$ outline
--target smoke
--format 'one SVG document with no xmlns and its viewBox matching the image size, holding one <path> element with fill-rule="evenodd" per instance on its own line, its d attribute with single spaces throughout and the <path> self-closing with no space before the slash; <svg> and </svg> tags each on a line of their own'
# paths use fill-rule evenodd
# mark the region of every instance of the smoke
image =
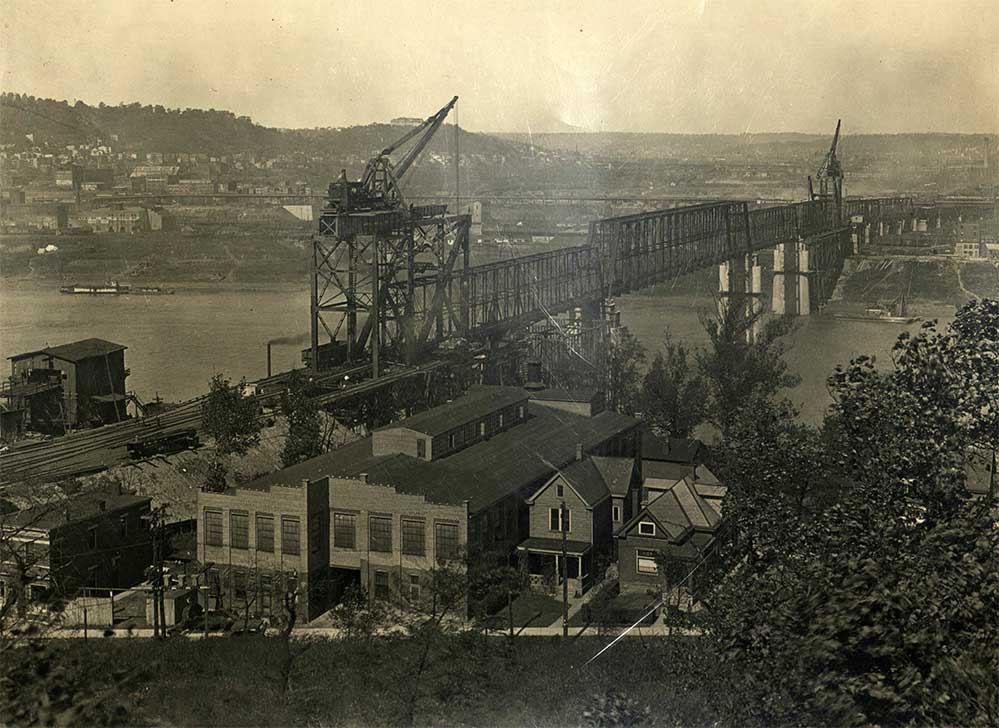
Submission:
<svg viewBox="0 0 999 728">
<path fill-rule="evenodd" d="M 296 335 L 286 336 L 271 339 L 266 343 L 269 345 L 296 345 L 308 342 L 311 336 L 310 332 L 305 332 Z"/>
</svg>

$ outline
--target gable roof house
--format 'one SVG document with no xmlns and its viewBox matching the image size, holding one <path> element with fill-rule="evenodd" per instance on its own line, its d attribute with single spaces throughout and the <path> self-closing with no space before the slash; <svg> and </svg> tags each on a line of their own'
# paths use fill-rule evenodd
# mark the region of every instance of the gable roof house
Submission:
<svg viewBox="0 0 999 728">
<path fill-rule="evenodd" d="M 639 486 L 634 457 L 584 456 L 581 444 L 576 450 L 576 460 L 553 475 L 527 499 L 529 511 L 529 535 L 517 548 L 525 562 L 533 587 L 543 590 L 552 590 L 561 584 L 564 530 L 566 559 L 565 574 L 571 589 L 580 595 L 600 574 L 601 560 L 609 559 L 613 550 L 613 534 L 616 527 L 615 518 L 622 519 L 626 510 L 638 505 Z"/>
</svg>

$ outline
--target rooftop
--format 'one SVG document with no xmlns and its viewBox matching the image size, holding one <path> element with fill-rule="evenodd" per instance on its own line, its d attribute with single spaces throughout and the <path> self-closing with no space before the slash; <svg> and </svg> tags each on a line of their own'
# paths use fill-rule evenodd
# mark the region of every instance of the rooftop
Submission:
<svg viewBox="0 0 999 728">
<path fill-rule="evenodd" d="M 526 421 L 443 458 L 430 462 L 402 454 L 372 456 L 372 438 L 365 438 L 294 466 L 263 476 L 239 487 L 265 490 L 274 485 L 299 485 L 305 479 L 315 480 L 326 476 L 356 478 L 364 474 L 368 483 L 394 486 L 399 492 L 425 496 L 430 502 L 459 504 L 469 500 L 469 512 L 476 512 L 551 475 L 575 461 L 577 443 L 581 443 L 585 452 L 598 446 L 614 436 L 637 426 L 638 420 L 608 411 L 589 417 L 551 409 L 538 404 L 529 404 Z M 410 428 L 411 417 L 396 425 Z"/>
<path fill-rule="evenodd" d="M 69 523 L 84 521 L 102 513 L 110 513 L 144 503 L 149 503 L 151 498 L 127 493 L 120 494 L 116 491 L 91 491 L 61 500 L 54 501 L 18 511 L 8 516 L 4 523 L 15 528 L 27 528 L 47 531 Z"/>
<path fill-rule="evenodd" d="M 76 362 L 91 358 L 102 356 L 127 349 L 126 346 L 97 338 L 90 338 L 83 340 L 8 357 L 11 360 L 18 360 L 39 354 L 43 354 L 66 361 Z"/>
<path fill-rule="evenodd" d="M 642 454 L 643 460 L 663 461 L 690 464 L 698 464 L 703 460 L 705 447 L 701 441 L 695 438 L 661 438 L 645 429 L 642 439 Z"/>
<path fill-rule="evenodd" d="M 528 393 L 521 388 L 488 386 L 490 387 L 472 387 L 467 393 L 448 404 L 436 407 L 383 427 L 379 431 L 403 428 L 433 436 L 442 434 L 496 411 L 528 399 Z"/>
</svg>

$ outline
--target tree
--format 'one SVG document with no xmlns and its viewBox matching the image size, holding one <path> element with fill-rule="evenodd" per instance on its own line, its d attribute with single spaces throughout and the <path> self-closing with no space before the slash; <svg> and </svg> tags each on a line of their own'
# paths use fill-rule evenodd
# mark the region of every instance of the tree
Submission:
<svg viewBox="0 0 999 728">
<path fill-rule="evenodd" d="M 638 411 L 641 392 L 641 366 L 645 359 L 645 350 L 637 338 L 632 335 L 626 327 L 622 327 L 616 335 L 612 338 L 607 360 L 608 396 L 610 408 L 618 412 L 631 415 Z"/>
<path fill-rule="evenodd" d="M 281 403 L 283 412 L 287 420 L 288 430 L 284 446 L 281 453 L 281 461 L 283 466 L 287 467 L 321 454 L 323 450 L 323 436 L 319 409 L 312 395 L 310 383 L 303 378 L 297 371 L 293 371 L 289 378 L 286 391 L 282 394 Z"/>
<path fill-rule="evenodd" d="M 708 419 L 721 430 L 723 437 L 727 434 L 737 411 L 758 395 L 773 396 L 782 388 L 796 386 L 800 381 L 798 377 L 788 372 L 783 357 L 785 349 L 781 340 L 791 329 L 791 318 L 771 318 L 761 325 L 763 311 L 753 309 L 750 313 L 747 305 L 734 295 L 716 318 L 708 318 L 701 321 L 710 339 L 709 347 L 696 354 L 698 367 L 707 387 L 708 397 Z"/>
<path fill-rule="evenodd" d="M 711 633 L 756 688 L 757 719 L 778 723 L 991 725 L 999 721 L 999 697 L 993 679 L 999 667 L 999 536 L 985 503 L 976 503 L 966 493 L 963 465 L 968 449 L 993 442 L 999 310 L 994 302 L 974 302 L 960 310 L 954 323 L 941 334 L 931 322 L 917 335 L 899 337 L 890 369 L 878 370 L 864 357 L 836 370 L 829 383 L 835 402 L 820 438 L 795 430 L 786 411 L 752 415 L 760 424 L 735 423 L 728 441 L 731 482 L 725 517 L 733 519 L 739 538 L 728 545 L 732 571 L 711 596 Z M 786 452 L 801 447 L 818 469 L 828 470 L 838 485 L 833 499 L 812 498 L 809 507 L 797 509 L 794 482 L 807 476 L 807 462 Z M 755 501 L 754 484 L 769 497 Z"/>
<path fill-rule="evenodd" d="M 667 331 L 663 352 L 657 352 L 643 381 L 641 394 L 643 419 L 656 435 L 667 438 L 686 438 L 705 419 L 707 392 L 706 386 L 698 371 L 692 367 L 690 354 L 681 342 L 674 341 Z"/>
<path fill-rule="evenodd" d="M 246 395 L 246 383 L 244 378 L 238 385 L 233 385 L 227 377 L 218 372 L 210 381 L 210 390 L 201 407 L 202 423 L 205 430 L 215 441 L 216 453 L 221 458 L 234 454 L 244 454 L 259 443 L 261 424 L 258 418 L 258 409 L 255 399 Z"/>
</svg>

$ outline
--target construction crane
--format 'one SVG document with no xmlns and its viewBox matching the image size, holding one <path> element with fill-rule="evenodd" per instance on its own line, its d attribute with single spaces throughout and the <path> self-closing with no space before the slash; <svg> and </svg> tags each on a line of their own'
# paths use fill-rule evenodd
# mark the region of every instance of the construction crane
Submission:
<svg viewBox="0 0 999 728">
<path fill-rule="evenodd" d="M 362 178 L 357 181 L 347 181 L 345 170 L 341 171 L 340 177 L 329 186 L 329 207 L 334 210 L 343 209 L 353 211 L 398 209 L 404 204 L 400 184 L 403 178 L 433 137 L 459 99 L 456 95 L 442 108 L 368 161 Z M 392 163 L 390 155 L 415 138 L 416 142 L 398 162 Z"/>
<path fill-rule="evenodd" d="M 832 200 L 836 203 L 837 215 L 842 206 L 843 188 L 843 169 L 836 155 L 841 127 L 841 120 L 838 120 L 830 148 L 816 174 L 815 181 L 818 185 L 818 190 L 814 188 L 812 176 L 808 176 L 809 200 Z"/>
<path fill-rule="evenodd" d="M 311 345 L 305 359 L 313 369 L 370 361 L 373 378 L 380 375 L 384 358 L 401 359 L 413 364 L 422 351 L 466 327 L 460 302 L 466 299 L 462 272 L 469 266 L 468 235 L 471 221 L 469 215 L 449 214 L 446 205 L 405 205 L 401 183 L 459 99 L 456 95 L 443 107 L 370 159 L 359 181 L 347 180 L 345 169 L 329 187 L 329 200 L 319 216 L 319 234 L 314 238 L 311 283 Z M 390 155 L 402 153 L 395 163 Z"/>
</svg>

